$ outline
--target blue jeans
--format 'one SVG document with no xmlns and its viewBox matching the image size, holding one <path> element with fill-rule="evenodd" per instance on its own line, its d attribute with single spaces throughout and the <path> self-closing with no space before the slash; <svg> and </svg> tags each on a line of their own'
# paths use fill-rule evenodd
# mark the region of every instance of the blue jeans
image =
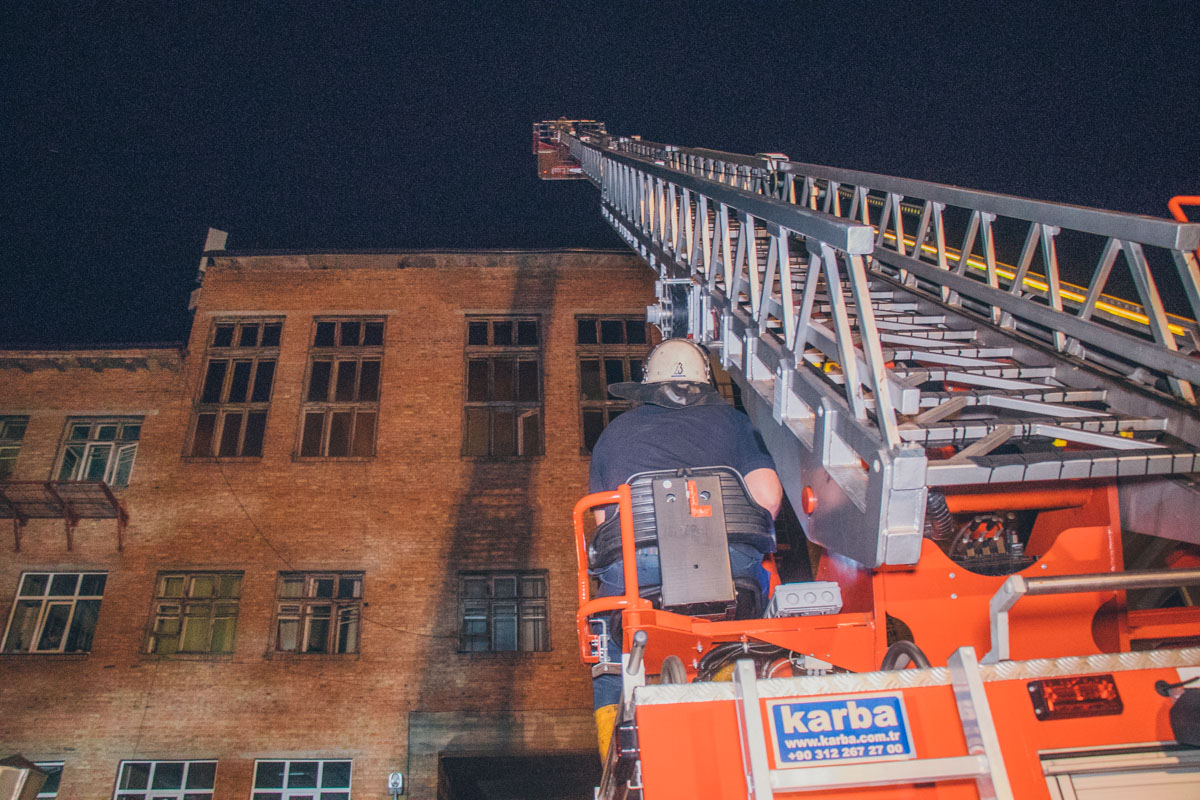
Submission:
<svg viewBox="0 0 1200 800">
<path fill-rule="evenodd" d="M 763 553 L 747 544 L 729 544 L 731 571 L 733 578 L 749 577 L 757 580 L 762 590 L 764 599 L 769 593 L 769 575 L 762 565 Z M 635 553 L 639 586 L 661 585 L 661 570 L 658 547 L 641 548 Z M 600 580 L 596 597 L 612 596 L 624 594 L 624 560 L 618 559 L 611 564 L 592 573 Z M 622 680 L 621 675 L 603 675 L 593 678 L 594 709 L 621 702 Z M 621 653 L 621 645 L 610 633 L 608 645 L 610 656 L 619 663 L 619 658 L 615 654 Z"/>
</svg>

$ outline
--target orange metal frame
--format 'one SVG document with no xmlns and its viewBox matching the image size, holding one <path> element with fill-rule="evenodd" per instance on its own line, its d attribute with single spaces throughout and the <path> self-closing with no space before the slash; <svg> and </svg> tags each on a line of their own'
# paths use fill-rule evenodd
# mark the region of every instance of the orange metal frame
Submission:
<svg viewBox="0 0 1200 800">
<path fill-rule="evenodd" d="M 666 655 L 681 656 L 690 680 L 694 678 L 700 655 L 719 642 L 762 641 L 856 672 L 878 670 L 888 646 L 886 619 L 901 620 L 934 666 L 944 665 L 957 648 L 970 645 L 980 656 L 990 650 L 989 602 L 1008 576 L 976 575 L 950 560 L 934 542 L 926 539 L 917 565 L 870 570 L 837 555 L 824 554 L 820 561 L 816 579 L 837 581 L 843 595 L 843 611 L 833 615 L 714 622 L 656 609 L 638 595 L 630 488 L 622 485 L 616 491 L 587 495 L 573 509 L 580 603 L 577 618 L 581 660 L 596 663 L 588 618 L 597 613 L 621 610 L 625 652 L 639 629 L 650 633 L 643 660 L 647 675 L 658 673 Z M 946 498 L 952 513 L 1038 510 L 1026 551 L 1037 560 L 1020 574 L 1029 577 L 1122 571 L 1123 566 L 1116 483 L 1101 481 L 1088 484 L 1025 484 L 959 492 Z M 1024 597 L 1010 612 L 1010 656 L 1017 660 L 1128 651 L 1135 640 L 1185 639 L 1200 636 L 1200 608 L 1128 612 L 1122 591 Z M 746 792 L 737 733 L 738 725 L 733 703 L 679 703 L 638 708 L 637 721 L 647 797 L 738 797 Z M 1120 716 L 1059 721 L 1035 726 L 1024 681 L 1005 681 L 987 685 L 1010 776 L 1024 775 L 1014 788 L 1016 797 L 1047 797 L 1037 752 L 1091 742 L 1171 741 L 1164 698 L 1157 696 L 1142 670 L 1136 680 L 1122 673 L 1116 677 L 1128 711 Z M 622 596 L 593 598 L 587 567 L 587 528 L 595 508 L 616 503 L 620 516 L 626 592 Z M 966 747 L 949 687 L 931 687 L 914 691 L 909 704 L 913 734 L 922 756 L 962 754 Z M 838 797 L 977 797 L 972 781 L 924 786 L 845 790 Z M 1163 679 L 1173 681 L 1173 670 L 1161 670 Z"/>
<path fill-rule="evenodd" d="M 589 616 L 619 610 L 623 615 L 623 648 L 628 650 L 634 632 L 644 629 L 651 633 L 645 656 L 647 674 L 655 674 L 665 656 L 690 654 L 683 660 L 690 676 L 694 675 L 696 656 L 720 642 L 758 640 L 818 658 L 854 672 L 877 669 L 888 647 L 885 620 L 889 617 L 904 622 L 933 665 L 943 665 L 954 650 L 966 644 L 982 654 L 991 649 L 988 604 L 1007 577 L 975 574 L 952 562 L 933 541 L 925 540 L 917 565 L 870 570 L 837 555 L 824 554 L 817 569 L 817 579 L 837 581 L 842 591 L 843 611 L 835 615 L 723 621 L 710 621 L 656 609 L 638 594 L 629 488 L 623 485 L 617 491 L 592 494 L 579 501 L 574 511 L 579 603 L 577 618 L 581 660 L 595 664 L 595 636 L 588 629 Z M 1116 484 L 1105 482 L 1082 486 L 1027 485 L 1013 491 L 962 492 L 946 498 L 952 512 L 1041 509 L 1026 550 L 1038 560 L 1020 574 L 1028 577 L 1122 571 Z M 1024 598 L 1011 612 L 1012 658 L 1022 659 L 1128 651 L 1132 640 L 1196 636 L 1200 631 L 1200 608 L 1173 609 L 1170 613 L 1126 612 L 1123 593 L 1110 591 Z M 595 508 L 616 504 L 620 514 L 626 594 L 593 599 L 587 570 L 586 523 Z"/>
<path fill-rule="evenodd" d="M 1029 695 L 1027 678 L 984 683 L 1014 797 L 1024 800 L 1050 798 L 1039 755 L 1047 750 L 1174 741 L 1167 716 L 1172 701 L 1155 693 L 1155 680 L 1178 681 L 1176 669 L 1162 668 L 1112 673 L 1125 709 L 1118 715 L 1044 721 L 1037 719 Z M 732 700 L 640 706 L 637 711 L 638 739 L 641 755 L 644 796 L 650 800 L 681 798 L 704 800 L 747 796 L 736 706 Z M 950 685 L 903 689 L 916 754 L 921 758 L 963 756 L 969 751 Z M 973 780 L 958 780 L 884 787 L 868 787 L 821 792 L 819 796 L 867 800 L 877 798 L 937 798 L 941 800 L 976 800 L 979 796 Z M 888 763 L 880 762 L 879 769 L 886 772 Z M 770 736 L 766 728 L 756 735 Z"/>
</svg>

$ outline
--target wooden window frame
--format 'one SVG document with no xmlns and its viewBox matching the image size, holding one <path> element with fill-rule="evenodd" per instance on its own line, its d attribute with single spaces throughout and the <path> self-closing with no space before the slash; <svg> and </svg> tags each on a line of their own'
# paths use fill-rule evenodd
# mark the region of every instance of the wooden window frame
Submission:
<svg viewBox="0 0 1200 800">
<path fill-rule="evenodd" d="M 276 382 L 284 317 L 279 317 L 215 318 L 209 333 L 206 356 L 197 391 L 186 456 L 192 458 L 262 458 L 270 406 Z M 247 364 L 244 390 L 240 398 L 230 398 L 238 379 L 239 366 Z M 245 343 L 244 336 L 249 331 L 256 331 L 253 343 Z M 218 363 L 225 366 L 219 378 L 214 372 Z M 259 392 L 260 381 L 266 382 L 265 391 Z M 234 419 L 238 420 L 236 430 L 229 427 Z M 258 420 L 251 435 L 251 420 Z"/>
<path fill-rule="evenodd" d="M 290 759 L 255 759 L 251 800 L 263 800 L 268 797 L 274 800 L 297 800 L 301 798 L 308 800 L 350 800 L 353 782 L 353 760 L 342 758 L 294 758 Z M 318 787 L 289 787 L 291 776 L 291 765 L 298 763 L 308 764 L 315 763 L 317 767 L 314 782 Z M 321 786 L 326 780 L 325 770 L 329 764 L 348 764 L 347 777 L 344 786 Z M 282 764 L 281 786 L 260 786 L 262 766 L 270 764 Z"/>
<path fill-rule="evenodd" d="M 70 653 L 89 653 L 94 638 L 107 581 L 108 572 L 95 570 L 67 571 L 34 571 L 22 572 L 18 586 L 18 590 L 10 611 L 3 640 L 0 644 L 0 653 L 18 655 Z M 26 616 L 20 609 L 33 610 L 37 602 L 36 610 L 26 649 L 17 649 L 12 641 L 13 627 L 20 615 L 23 622 Z M 40 646 L 47 635 L 47 624 L 50 620 L 52 609 L 66 606 L 67 618 L 54 621 L 59 630 L 57 643 L 50 647 Z M 53 593 L 55 579 L 61 576 L 74 576 L 74 588 L 71 594 Z M 84 577 L 102 577 L 99 593 L 82 594 Z M 85 618 L 78 615 L 81 602 L 95 603 L 94 617 L 89 623 L 80 622 Z M 77 632 L 86 638 L 86 646 L 70 650 L 65 649 Z M 29 585 L 30 578 L 36 580 L 36 576 L 45 576 L 45 586 L 40 593 L 34 593 Z M 79 631 L 77 625 L 90 624 L 90 631 Z"/>
<path fill-rule="evenodd" d="M 278 653 L 321 656 L 358 654 L 361 644 L 364 571 L 322 571 L 318 572 L 282 572 L 278 574 L 276 586 L 275 624 L 273 628 L 274 650 Z M 312 643 L 313 623 L 322 609 L 327 611 L 328 626 L 324 636 L 324 649 L 309 649 Z M 281 625 L 286 622 L 295 622 L 297 630 L 292 647 L 286 647 Z M 319 581 L 333 581 L 332 592 L 329 596 L 318 596 Z M 301 582 L 301 595 L 285 596 L 285 586 L 296 582 Z M 353 629 L 353 644 L 344 647 L 343 629 Z M 348 582 L 352 585 L 350 596 L 343 596 L 341 590 Z"/>
<path fill-rule="evenodd" d="M 28 415 L 0 415 L 0 480 L 6 480 L 14 474 L 29 420 Z"/>
<path fill-rule="evenodd" d="M 141 437 L 141 429 L 145 418 L 129 416 L 91 416 L 68 418 L 56 459 L 52 478 L 61 481 L 77 481 L 100 480 L 113 489 L 125 489 L 131 480 Z M 108 448 L 101 475 L 92 475 L 93 458 L 101 448 Z M 114 427 L 113 436 L 109 439 L 100 435 L 101 428 Z M 89 433 L 83 437 L 77 437 L 77 428 L 87 425 Z M 132 428 L 136 428 L 133 438 L 129 438 Z M 68 463 L 68 455 L 75 459 L 74 463 Z"/>
<path fill-rule="evenodd" d="M 544 319 L 536 314 L 488 315 L 467 315 L 464 357 L 462 457 L 487 460 L 530 459 L 545 455 L 545 400 L 543 364 Z M 499 365 L 505 361 L 511 361 L 512 371 L 505 380 L 511 383 L 513 396 L 506 399 L 496 399 Z M 536 399 L 521 399 L 522 390 L 532 377 Z M 533 343 L 521 342 L 522 325 L 533 325 Z M 480 388 L 472 379 L 480 364 L 487 369 Z M 505 435 L 497 424 L 506 415 L 511 419 L 511 426 Z M 510 324 L 509 342 L 503 341 L 498 331 Z M 479 330 L 485 325 L 486 343 L 473 340 Z M 523 371 L 522 365 L 533 364 L 529 372 Z M 486 448 L 478 446 L 486 438 Z"/>
<path fill-rule="evenodd" d="M 36 767 L 47 775 L 46 783 L 51 785 L 49 790 L 44 783 L 36 796 L 36 800 L 54 800 L 58 797 L 58 793 L 61 786 L 61 776 L 66 763 L 60 760 L 34 761 Z M 56 779 L 52 784 L 51 779 Z"/>
<path fill-rule="evenodd" d="M 609 362 L 619 362 L 622 372 L 621 381 L 640 381 L 646 358 L 652 348 L 651 326 L 645 322 L 644 314 L 576 315 L 577 378 L 579 389 L 580 455 L 590 456 L 592 447 L 605 427 L 620 414 L 632 407 L 632 402 L 610 396 L 606 387 L 613 381 L 609 381 Z M 603 323 L 620 323 L 621 342 L 605 341 Z M 630 342 L 630 326 L 642 326 L 643 334 L 641 342 Z M 592 341 L 584 341 L 583 328 L 590 323 L 592 327 Z M 589 378 L 591 370 L 585 364 L 597 361 L 595 378 Z M 599 416 L 599 429 L 594 428 Z M 599 397 L 593 396 L 598 391 Z"/>
<path fill-rule="evenodd" d="M 216 759 L 126 759 L 121 762 L 118 769 L 116 788 L 113 795 L 114 800 L 186 800 L 201 797 L 213 798 L 217 765 Z M 179 787 L 155 787 L 158 769 L 164 765 L 182 765 Z M 192 776 L 192 767 L 199 764 L 212 765 L 212 785 L 205 787 L 188 787 L 189 780 Z M 121 786 L 127 782 L 128 769 L 139 765 L 145 765 L 149 767 L 146 773 L 146 786 L 141 788 L 130 788 Z"/>
<path fill-rule="evenodd" d="M 548 571 L 542 570 L 493 570 L 489 571 L 469 570 L 458 573 L 460 653 L 546 652 L 551 651 Z M 498 647 L 497 621 L 501 619 L 513 622 L 514 628 L 512 635 L 513 647 Z M 540 594 L 528 595 L 521 592 L 526 581 L 540 583 Z M 468 583 L 481 583 L 487 581 L 487 595 L 479 595 L 468 590 Z M 497 593 L 497 581 L 513 581 L 513 594 Z M 468 623 L 483 622 L 482 631 L 470 631 Z M 531 633 L 525 633 L 525 622 L 531 623 Z"/>
<path fill-rule="evenodd" d="M 170 570 L 157 573 L 145 651 L 146 655 L 159 657 L 188 656 L 230 656 L 235 650 L 244 575 L 242 571 Z M 205 649 L 181 649 L 189 619 L 205 625 Z M 229 650 L 213 650 L 214 624 L 220 620 L 231 620 L 229 634 Z M 214 593 L 207 596 L 193 594 L 196 578 L 214 578 Z M 233 594 L 226 595 L 220 594 L 222 579 L 237 579 Z M 167 580 L 183 580 L 180 594 L 170 594 L 167 590 Z M 188 613 L 189 608 L 199 611 L 207 606 L 207 614 Z M 166 647 L 163 643 L 172 639 L 176 641 L 173 649 Z"/>
<path fill-rule="evenodd" d="M 295 454 L 297 459 L 311 460 L 322 459 L 353 460 L 370 459 L 376 457 L 379 429 L 387 319 L 385 315 L 315 316 L 309 341 L 310 345 L 300 411 Z M 339 398 L 338 393 L 345 387 L 341 382 L 347 364 L 354 364 L 347 397 Z M 362 365 L 375 363 L 373 399 L 369 394 L 370 383 L 364 384 L 364 377 L 369 372 Z M 354 343 L 343 341 L 348 326 L 357 325 L 357 339 Z M 327 373 L 318 379 L 318 364 L 329 364 Z M 324 385 L 323 398 L 317 387 L 317 379 Z M 375 325 L 379 336 L 367 336 Z M 333 333 L 326 337 L 328 329 L 322 326 L 332 326 Z"/>
</svg>

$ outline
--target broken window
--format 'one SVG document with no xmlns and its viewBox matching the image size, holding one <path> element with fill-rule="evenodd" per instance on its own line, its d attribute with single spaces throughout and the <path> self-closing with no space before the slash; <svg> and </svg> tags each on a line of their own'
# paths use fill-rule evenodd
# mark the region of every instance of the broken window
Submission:
<svg viewBox="0 0 1200 800">
<path fill-rule="evenodd" d="M 37 800 L 52 800 L 58 797 L 58 794 L 64 762 L 60 761 L 52 762 L 35 762 L 35 766 L 47 776 L 41 788 L 36 796 Z"/>
<path fill-rule="evenodd" d="M 3 653 L 85 653 L 90 651 L 106 582 L 106 572 L 40 572 L 23 574 L 11 614 L 2 649 Z"/>
<path fill-rule="evenodd" d="M 214 759 L 201 761 L 125 761 L 121 763 L 114 797 L 118 800 L 205 800 L 212 797 L 217 763 Z"/>
<path fill-rule="evenodd" d="M 650 339 L 646 322 L 640 317 L 589 317 L 576 318 L 579 372 L 582 454 L 589 454 L 604 428 L 619 415 L 631 407 L 631 402 L 609 395 L 608 386 L 614 383 L 641 380 L 645 359 L 650 349 Z"/>
<path fill-rule="evenodd" d="M 543 651 L 550 649 L 548 635 L 546 573 L 542 571 L 526 572 L 464 572 L 459 574 L 460 630 L 460 652 Z"/>
<path fill-rule="evenodd" d="M 252 800 L 350 800 L 352 762 L 348 760 L 256 760 Z"/>
<path fill-rule="evenodd" d="M 280 573 L 278 578 L 275 650 L 282 652 L 328 654 L 358 653 L 363 580 L 363 572 L 342 572 L 338 573 Z"/>
<path fill-rule="evenodd" d="M 152 624 L 146 652 L 154 655 L 193 654 L 228 654 L 233 653 L 243 572 L 172 572 L 158 574 Z"/>
<path fill-rule="evenodd" d="M 15 471 L 16 462 L 25 433 L 28 420 L 28 416 L 0 416 L 0 481 L 9 478 Z"/>
<path fill-rule="evenodd" d="M 267 418 L 279 352 L 282 323 L 280 319 L 217 320 L 214 324 L 208 348 L 208 356 L 200 383 L 189 455 L 197 457 L 261 457 Z"/>
<path fill-rule="evenodd" d="M 374 457 L 379 409 L 384 327 L 384 318 L 317 318 L 315 322 L 305 391 L 302 406 L 299 452 L 301 457 Z"/>
<path fill-rule="evenodd" d="M 471 317 L 468 321 L 465 382 L 464 455 L 476 457 L 529 457 L 541 455 L 543 451 L 540 322 L 536 317 L 513 317 L 493 318 Z"/>
<path fill-rule="evenodd" d="M 56 478 L 61 481 L 85 480 L 90 481 L 102 481 L 115 488 L 122 488 L 128 485 L 136 456 L 142 421 L 140 418 L 72 418 L 67 421 L 65 439 L 59 457 Z"/>
</svg>

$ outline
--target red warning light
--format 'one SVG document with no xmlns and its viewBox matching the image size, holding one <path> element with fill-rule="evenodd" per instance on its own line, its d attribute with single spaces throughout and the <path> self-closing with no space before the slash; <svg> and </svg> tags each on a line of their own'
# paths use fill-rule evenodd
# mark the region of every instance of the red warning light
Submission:
<svg viewBox="0 0 1200 800">
<path fill-rule="evenodd" d="M 805 515 L 812 515 L 817 506 L 817 497 L 811 486 L 806 486 L 802 488 L 801 497 L 801 509 Z"/>
<path fill-rule="evenodd" d="M 1123 712 L 1123 703 L 1118 692 L 1113 676 L 1109 674 L 1038 680 L 1029 682 L 1028 688 L 1037 718 L 1042 721 L 1119 714 Z"/>
</svg>

